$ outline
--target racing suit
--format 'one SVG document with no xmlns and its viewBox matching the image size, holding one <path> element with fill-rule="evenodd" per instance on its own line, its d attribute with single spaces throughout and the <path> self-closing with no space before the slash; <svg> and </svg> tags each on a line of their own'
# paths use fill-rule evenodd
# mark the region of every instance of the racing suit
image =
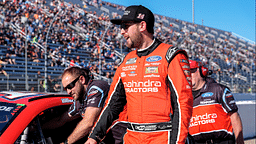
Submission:
<svg viewBox="0 0 256 144">
<path fill-rule="evenodd" d="M 159 40 L 155 39 L 151 46 L 141 51 L 137 50 L 131 52 L 126 56 L 121 64 L 117 69 L 111 85 L 107 102 L 98 120 L 89 137 L 94 139 L 97 141 L 101 141 L 105 134 L 107 129 L 118 116 L 123 109 L 124 106 L 127 105 L 127 115 L 129 124 L 128 127 L 127 132 L 124 137 L 124 144 L 140 144 L 145 143 L 150 144 L 163 143 L 185 143 L 188 131 L 189 123 L 192 113 L 193 98 L 191 88 L 191 77 L 189 69 L 190 69 L 186 52 L 175 47 L 160 42 Z"/>
<path fill-rule="evenodd" d="M 237 112 L 238 109 L 235 103 L 234 98 L 231 92 L 227 87 L 216 82 L 211 78 L 206 78 L 206 82 L 204 86 L 199 91 L 199 93 L 193 95 L 194 97 L 193 112 L 189 128 L 189 132 L 194 138 L 195 142 L 204 143 L 208 141 L 211 143 L 219 143 L 220 141 L 229 140 L 233 141 L 234 137 L 233 130 L 230 118 L 230 112 Z"/>
</svg>

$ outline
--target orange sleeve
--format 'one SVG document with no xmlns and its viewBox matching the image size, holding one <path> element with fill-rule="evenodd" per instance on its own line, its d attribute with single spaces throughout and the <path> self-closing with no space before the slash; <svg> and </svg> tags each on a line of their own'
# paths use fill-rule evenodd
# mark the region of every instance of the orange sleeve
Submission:
<svg viewBox="0 0 256 144">
<path fill-rule="evenodd" d="M 168 75 L 169 85 L 171 92 L 171 98 L 173 111 L 172 120 L 173 124 L 172 137 L 171 139 L 172 143 L 185 143 L 186 137 L 187 137 L 190 119 L 192 115 L 193 105 L 193 99 L 191 85 L 191 77 L 189 63 L 188 59 L 186 55 L 182 53 L 178 53 L 172 60 L 169 65 L 168 70 Z"/>
</svg>

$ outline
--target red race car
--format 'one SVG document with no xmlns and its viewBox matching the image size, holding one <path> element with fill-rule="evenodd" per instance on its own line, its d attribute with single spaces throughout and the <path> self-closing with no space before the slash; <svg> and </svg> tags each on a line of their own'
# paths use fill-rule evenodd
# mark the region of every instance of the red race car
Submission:
<svg viewBox="0 0 256 144">
<path fill-rule="evenodd" d="M 66 139 L 73 130 L 79 120 L 73 121 L 62 126 L 62 127 L 52 130 L 44 130 L 42 125 L 47 122 L 55 119 L 69 109 L 69 107 L 73 102 L 73 98 L 66 94 L 41 93 L 19 92 L 0 92 L 0 144 L 13 144 L 11 143 L 20 144 L 38 144 L 59 143 Z"/>
</svg>

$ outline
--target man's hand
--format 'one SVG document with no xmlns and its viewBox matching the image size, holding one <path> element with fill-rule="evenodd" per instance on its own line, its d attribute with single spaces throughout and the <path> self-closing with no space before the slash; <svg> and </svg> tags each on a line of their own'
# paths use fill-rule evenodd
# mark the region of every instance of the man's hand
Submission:
<svg viewBox="0 0 256 144">
<path fill-rule="evenodd" d="M 97 144 L 97 141 L 91 138 L 90 138 L 84 143 L 87 144 Z"/>
</svg>

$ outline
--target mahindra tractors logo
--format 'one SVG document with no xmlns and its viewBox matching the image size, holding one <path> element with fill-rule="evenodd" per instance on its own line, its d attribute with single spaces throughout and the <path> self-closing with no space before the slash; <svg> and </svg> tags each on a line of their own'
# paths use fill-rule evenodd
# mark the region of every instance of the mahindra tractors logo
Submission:
<svg viewBox="0 0 256 144">
<path fill-rule="evenodd" d="M 190 121 L 190 125 L 189 127 L 197 126 L 202 125 L 208 124 L 215 123 L 215 121 L 217 118 L 218 117 L 216 113 L 205 113 L 205 114 L 193 116 L 192 117 Z"/>
<path fill-rule="evenodd" d="M 131 82 L 124 82 L 124 86 L 127 87 L 161 87 L 161 82 L 159 81 L 152 81 L 148 80 L 143 82 L 139 82 L 139 81 L 136 82 L 132 80 Z"/>
<path fill-rule="evenodd" d="M 133 80 L 130 82 L 124 82 L 124 85 L 126 92 L 158 92 L 158 88 L 161 87 L 161 82 L 159 81 L 152 81 L 148 80 L 143 82 L 137 81 L 133 81 Z"/>
</svg>

